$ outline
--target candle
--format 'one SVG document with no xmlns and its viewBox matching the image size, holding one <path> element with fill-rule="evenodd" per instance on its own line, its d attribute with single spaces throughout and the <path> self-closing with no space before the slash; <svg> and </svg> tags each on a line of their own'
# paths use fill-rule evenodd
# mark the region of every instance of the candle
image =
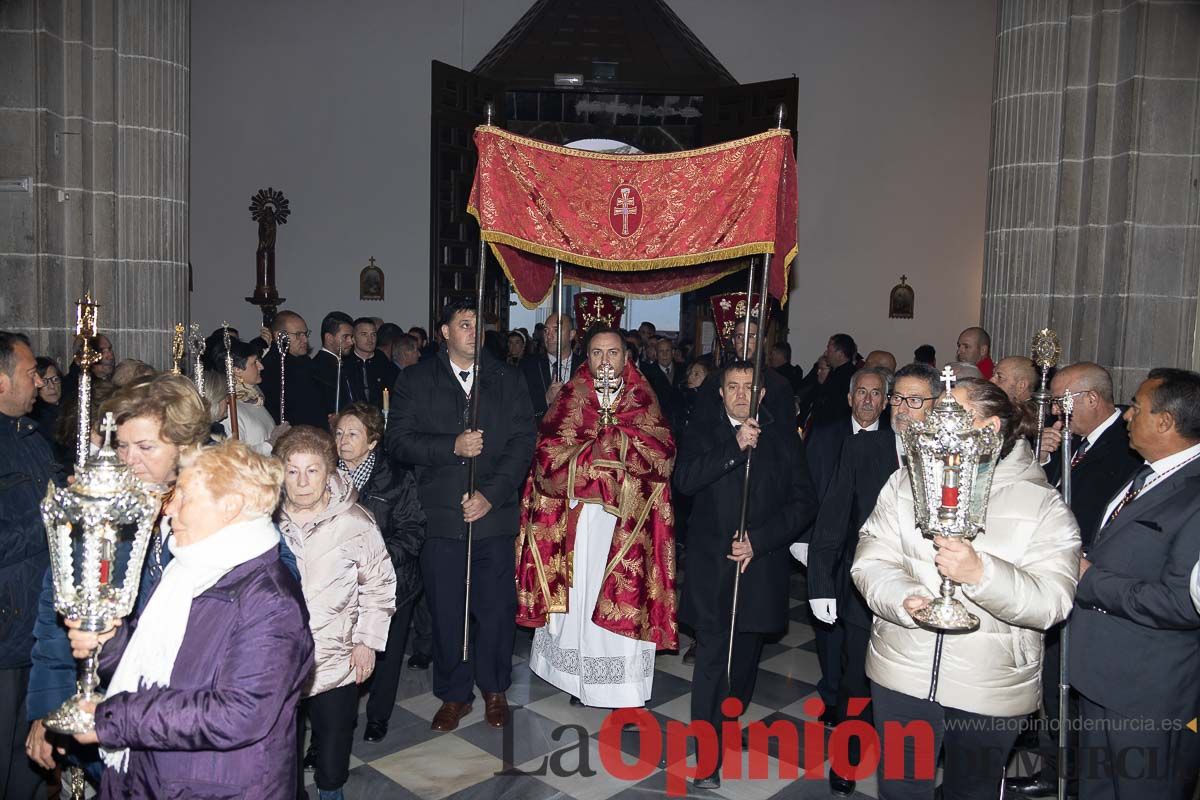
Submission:
<svg viewBox="0 0 1200 800">
<path fill-rule="evenodd" d="M 388 389 L 384 387 L 383 392 L 383 397 L 382 406 L 384 421 L 386 425 L 388 417 L 390 401 L 390 393 Z"/>
</svg>

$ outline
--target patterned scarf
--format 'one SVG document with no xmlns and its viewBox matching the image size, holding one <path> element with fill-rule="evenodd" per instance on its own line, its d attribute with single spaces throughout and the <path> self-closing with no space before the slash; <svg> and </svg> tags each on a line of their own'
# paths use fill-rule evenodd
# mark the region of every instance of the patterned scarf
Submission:
<svg viewBox="0 0 1200 800">
<path fill-rule="evenodd" d="M 338 468 L 345 478 L 356 490 L 361 491 L 369 479 L 373 471 L 376 456 L 375 451 L 371 450 L 355 469 L 351 471 L 345 460 L 339 459 Z"/>
</svg>

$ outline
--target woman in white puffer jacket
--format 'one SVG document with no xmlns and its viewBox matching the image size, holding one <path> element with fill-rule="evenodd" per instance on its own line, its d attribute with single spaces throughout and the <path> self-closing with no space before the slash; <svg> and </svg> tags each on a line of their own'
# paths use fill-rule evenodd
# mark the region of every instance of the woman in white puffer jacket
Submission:
<svg viewBox="0 0 1200 800">
<path fill-rule="evenodd" d="M 976 427 L 992 426 L 1004 438 L 999 461 L 995 464 L 985 530 L 974 542 L 937 538 L 937 549 L 916 527 L 912 488 L 906 469 L 897 470 L 882 491 L 872 514 L 862 528 L 852 570 L 854 583 L 875 614 L 865 670 L 872 683 L 873 717 L 887 756 L 886 722 L 926 721 L 933 727 L 934 748 L 945 747 L 944 796 L 950 798 L 996 797 L 1006 760 L 1019 732 L 1020 718 L 1037 710 L 1040 698 L 1044 630 L 1065 619 L 1072 606 L 1078 575 L 1080 544 L 1078 525 L 1057 491 L 1049 485 L 1025 438 L 1033 424 L 1025 407 L 1013 404 L 999 387 L 977 379 L 963 379 L 952 394 L 975 418 Z M 961 583 L 955 595 L 981 621 L 978 629 L 967 633 L 943 635 L 918 627 L 909 614 L 935 598 L 943 573 Z M 904 777 L 880 774 L 879 798 L 933 798 L 934 780 L 916 780 L 908 752 Z M 893 734 L 890 746 L 913 749 L 913 740 L 899 741 Z M 936 763 L 938 752 L 919 755 Z"/>
</svg>

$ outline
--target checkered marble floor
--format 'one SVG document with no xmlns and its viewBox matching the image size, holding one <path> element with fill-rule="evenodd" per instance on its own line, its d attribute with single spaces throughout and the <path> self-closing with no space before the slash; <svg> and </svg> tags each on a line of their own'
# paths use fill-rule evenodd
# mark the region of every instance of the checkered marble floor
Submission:
<svg viewBox="0 0 1200 800">
<path fill-rule="evenodd" d="M 602 768 L 597 735 L 608 710 L 570 706 L 569 697 L 531 673 L 527 660 L 533 635 L 519 629 L 513 661 L 513 683 L 507 695 L 513 710 L 507 762 L 521 772 L 546 774 L 498 774 L 505 770 L 505 732 L 488 727 L 483 719 L 483 704 L 477 699 L 473 710 L 453 733 L 430 731 L 430 722 L 440 703 L 431 693 L 430 670 L 412 670 L 404 665 L 396 708 L 385 741 L 371 745 L 360 739 L 366 720 L 360 713 L 346 793 L 347 800 L 446 800 L 601 800 L 661 797 L 666 795 L 666 770 L 654 766 L 640 782 L 619 781 Z M 801 711 L 805 700 L 816 693 L 819 669 L 802 576 L 793 577 L 791 623 L 786 634 L 764 648 L 753 701 L 743 720 L 790 721 L 799 726 L 810 718 Z M 769 754 L 769 780 L 724 780 L 719 790 L 703 791 L 687 786 L 689 797 L 756 800 L 772 798 L 829 798 L 827 780 L 778 781 L 777 748 L 773 744 Z M 647 707 L 662 729 L 670 720 L 688 721 L 692 668 L 682 663 L 680 652 L 657 655 L 652 699 Z M 638 750 L 638 732 L 624 732 L 621 747 L 631 765 Z M 875 779 L 859 782 L 856 798 L 875 797 Z M 589 776 L 578 771 L 583 733 L 587 738 Z M 569 776 L 561 777 L 548 767 L 553 763 Z"/>
</svg>

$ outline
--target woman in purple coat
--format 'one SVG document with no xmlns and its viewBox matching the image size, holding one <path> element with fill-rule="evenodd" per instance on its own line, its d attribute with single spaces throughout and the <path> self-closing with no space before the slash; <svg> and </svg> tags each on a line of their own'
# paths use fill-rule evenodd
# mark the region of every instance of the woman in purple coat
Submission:
<svg viewBox="0 0 1200 800">
<path fill-rule="evenodd" d="M 171 561 L 138 618 L 99 635 L 78 630 L 78 622 L 67 622 L 74 656 L 81 657 L 102 642 L 101 672 L 113 670 L 106 699 L 94 708 L 95 732 L 76 736 L 81 743 L 98 743 L 106 765 L 99 797 L 223 800 L 262 798 L 293 800 L 296 796 L 296 710 L 301 688 L 313 670 L 313 644 L 298 583 L 278 560 L 279 534 L 271 520 L 284 476 L 279 461 L 256 454 L 242 442 L 227 442 L 186 459 L 166 512 L 172 521 Z"/>
</svg>

